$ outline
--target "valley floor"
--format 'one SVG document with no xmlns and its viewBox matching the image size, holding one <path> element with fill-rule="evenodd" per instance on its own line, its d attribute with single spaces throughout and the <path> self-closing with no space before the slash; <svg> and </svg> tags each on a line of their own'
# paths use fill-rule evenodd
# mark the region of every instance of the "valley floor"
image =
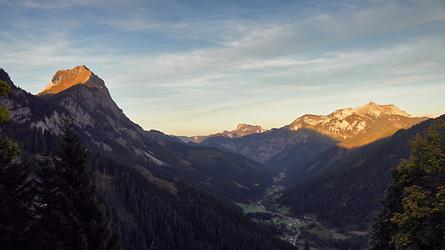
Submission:
<svg viewBox="0 0 445 250">
<path fill-rule="evenodd" d="M 291 212 L 290 208 L 282 205 L 278 201 L 286 187 L 282 185 L 286 177 L 285 172 L 280 172 L 274 179 L 274 183 L 268 188 L 262 198 L 249 204 L 243 203 L 236 203 L 243 211 L 246 215 L 254 221 L 264 224 L 272 226 L 279 232 L 279 237 L 287 241 L 301 249 L 322 250 L 335 249 L 340 249 L 354 247 L 361 247 L 351 249 L 357 249 L 364 248 L 367 232 L 363 232 L 339 230 L 326 227 L 313 216 L 308 215 L 302 216 L 296 216 Z"/>
</svg>

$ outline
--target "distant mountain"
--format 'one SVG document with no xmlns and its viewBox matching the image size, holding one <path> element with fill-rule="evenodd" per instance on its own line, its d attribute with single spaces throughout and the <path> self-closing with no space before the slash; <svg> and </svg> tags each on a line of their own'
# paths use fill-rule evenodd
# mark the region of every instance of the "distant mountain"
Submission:
<svg viewBox="0 0 445 250">
<path fill-rule="evenodd" d="M 225 136 L 214 136 L 204 139 L 200 144 L 234 151 L 256 160 L 274 168 L 286 169 L 291 168 L 301 161 L 305 161 L 330 147 L 337 145 L 342 147 L 351 148 L 366 144 L 391 135 L 401 128 L 408 128 L 418 123 L 427 119 L 423 117 L 414 117 L 392 105 L 380 105 L 372 102 L 357 108 L 340 109 L 328 115 L 303 115 L 290 124 L 278 129 L 273 129 L 262 133 L 254 134 L 236 138 L 232 138 Z M 310 154 L 302 154 L 302 150 Z"/>
<path fill-rule="evenodd" d="M 408 129 L 403 129 L 391 136 L 364 146 L 352 149 L 346 149 L 342 147 L 333 147 L 304 164 L 302 168 L 310 170 L 305 174 L 306 178 L 293 188 L 286 191 L 282 199 L 283 203 L 291 206 L 294 212 L 300 215 L 305 214 L 315 215 L 332 226 L 360 226 L 365 229 L 372 220 L 375 213 L 380 206 L 380 202 L 383 198 L 384 192 L 392 180 L 391 170 L 399 164 L 401 160 L 409 157 L 410 148 L 409 141 L 416 135 L 423 132 L 432 124 L 439 121 L 445 121 L 445 115 L 438 118 L 425 121 Z"/>
<path fill-rule="evenodd" d="M 232 201 L 248 201 L 261 195 L 273 176 L 260 164 L 238 154 L 201 146 L 190 146 L 180 142 L 177 138 L 168 136 L 158 131 L 144 131 L 141 127 L 129 120 L 113 100 L 103 81 L 85 66 L 79 66 L 72 69 L 59 71 L 55 74 L 50 84 L 37 96 L 30 94 L 15 86 L 6 72 L 0 69 L 0 79 L 11 84 L 13 90 L 10 96 L 0 99 L 0 104 L 5 106 L 10 110 L 13 120 L 10 124 L 2 125 L 2 131 L 15 139 L 23 149 L 23 154 L 30 157 L 35 154 L 53 150 L 64 119 L 71 118 L 82 141 L 91 151 L 93 164 L 98 172 L 98 188 L 103 199 L 113 211 L 113 217 L 126 248 L 147 249 L 153 247 L 160 249 L 180 249 L 180 239 L 192 243 L 188 249 L 236 246 L 236 249 L 254 248 L 271 249 L 291 248 L 290 246 L 272 238 L 269 233 L 248 221 L 230 207 Z M 243 237 L 248 237 L 250 242 L 264 242 L 252 248 L 245 244 Z M 211 232 L 203 229 L 209 227 L 213 228 L 219 225 L 228 225 Z M 229 205 L 222 204 L 208 195 L 224 201 Z"/>
<path fill-rule="evenodd" d="M 373 102 L 371 102 L 363 106 L 356 108 L 348 108 L 338 110 L 328 115 L 305 115 L 297 119 L 286 127 L 290 130 L 297 131 L 302 128 L 310 129 L 339 141 L 339 145 L 350 148 L 360 146 L 393 134 L 400 129 L 410 127 L 426 119 L 423 117 L 414 117 L 393 105 L 379 105 Z"/>
<path fill-rule="evenodd" d="M 328 137 L 311 130 L 306 129 L 302 129 L 298 131 L 292 131 L 285 128 L 280 129 L 273 129 L 260 134 L 254 134 L 238 138 L 216 137 L 210 137 L 200 143 L 200 145 L 204 145 L 218 148 L 240 153 L 250 158 L 267 165 L 268 161 L 280 153 L 297 146 L 304 146 L 315 143 L 318 151 L 334 145 L 335 145 L 335 141 Z"/>
<path fill-rule="evenodd" d="M 189 142 L 200 143 L 205 140 L 209 138 L 216 137 L 233 138 L 237 138 L 253 134 L 256 134 L 265 132 L 266 130 L 261 127 L 262 126 L 256 125 L 242 124 L 238 124 L 236 128 L 236 129 L 229 131 L 226 130 L 220 133 L 213 134 L 205 136 L 191 136 L 193 137 L 180 136 L 178 137 L 182 140 L 187 143 Z"/>
</svg>

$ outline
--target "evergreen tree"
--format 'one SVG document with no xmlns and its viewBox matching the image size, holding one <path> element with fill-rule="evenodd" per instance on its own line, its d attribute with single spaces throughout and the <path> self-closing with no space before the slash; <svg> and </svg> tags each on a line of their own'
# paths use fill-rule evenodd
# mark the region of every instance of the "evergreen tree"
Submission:
<svg viewBox="0 0 445 250">
<path fill-rule="evenodd" d="M 401 163 L 395 171 L 395 180 L 385 196 L 384 207 L 381 213 L 375 221 L 373 235 L 373 249 L 445 249 L 445 121 L 437 121 L 422 135 L 418 135 L 412 142 L 412 147 L 410 159 Z"/>
<path fill-rule="evenodd" d="M 28 165 L 18 160 L 19 150 L 17 144 L 4 135 L 0 132 L 0 247 L 3 249 L 24 249 L 29 248 L 32 244 L 29 237 L 31 224 L 33 220 L 33 203 L 34 195 L 32 182 L 29 177 L 29 170 Z M 6 122 L 10 120 L 9 111 L 4 107 L 0 107 L 0 122 Z M 6 96 L 10 91 L 10 87 L 5 81 L 0 81 L 0 96 Z"/>
<path fill-rule="evenodd" d="M 42 167 L 40 175 L 41 181 L 41 205 L 40 210 L 42 214 L 41 225 L 42 242 L 43 248 L 54 249 L 110 249 L 117 248 L 115 238 L 105 213 L 105 209 L 96 197 L 94 175 L 88 162 L 88 152 L 81 144 L 73 129 L 72 122 L 67 122 L 64 127 L 62 133 L 62 141 L 60 149 L 56 157 L 54 158 L 47 156 L 42 159 Z"/>
</svg>

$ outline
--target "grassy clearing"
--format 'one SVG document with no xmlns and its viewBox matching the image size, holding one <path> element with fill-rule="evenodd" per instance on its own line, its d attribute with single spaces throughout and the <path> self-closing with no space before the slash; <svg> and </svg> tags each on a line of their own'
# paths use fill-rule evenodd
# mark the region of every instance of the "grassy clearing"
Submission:
<svg viewBox="0 0 445 250">
<path fill-rule="evenodd" d="M 256 203 L 247 204 L 245 203 L 241 203 L 235 202 L 235 204 L 239 206 L 243 211 L 243 213 L 247 214 L 250 213 L 270 213 L 272 212 L 268 211 L 267 210 L 263 205 Z"/>
</svg>

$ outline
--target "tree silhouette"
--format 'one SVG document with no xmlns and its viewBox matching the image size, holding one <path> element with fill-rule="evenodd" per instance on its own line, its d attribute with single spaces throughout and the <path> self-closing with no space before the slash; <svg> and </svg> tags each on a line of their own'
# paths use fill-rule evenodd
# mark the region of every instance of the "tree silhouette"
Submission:
<svg viewBox="0 0 445 250">
<path fill-rule="evenodd" d="M 445 126 L 445 121 L 437 121 L 422 135 L 418 135 L 413 139 L 410 159 L 401 163 L 394 173 L 394 182 L 387 192 L 384 201 L 384 208 L 375 221 L 373 233 L 373 249 L 445 249 Z"/>
<path fill-rule="evenodd" d="M 32 244 L 30 238 L 30 228 L 34 218 L 33 208 L 34 202 L 34 193 L 33 182 L 30 180 L 28 164 L 22 162 L 18 159 L 19 153 L 18 145 L 8 138 L 0 130 L 0 246 L 4 249 L 24 249 L 29 248 Z M 8 110 L 4 107 L 0 105 L 0 122 L 2 123 L 10 121 L 10 116 Z M 4 96 L 9 94 L 11 89 L 9 85 L 4 81 L 0 81 L 0 96 Z"/>
<path fill-rule="evenodd" d="M 42 243 L 46 248 L 63 249 L 109 249 L 118 248 L 111 226 L 108 222 L 104 206 L 97 200 L 95 190 L 94 175 L 89 164 L 88 155 L 87 150 L 83 147 L 75 133 L 72 121 L 67 120 L 62 130 L 62 140 L 59 152 L 55 157 L 47 156 L 42 158 L 40 175 L 41 183 L 40 210 L 42 215 L 41 224 Z"/>
</svg>

